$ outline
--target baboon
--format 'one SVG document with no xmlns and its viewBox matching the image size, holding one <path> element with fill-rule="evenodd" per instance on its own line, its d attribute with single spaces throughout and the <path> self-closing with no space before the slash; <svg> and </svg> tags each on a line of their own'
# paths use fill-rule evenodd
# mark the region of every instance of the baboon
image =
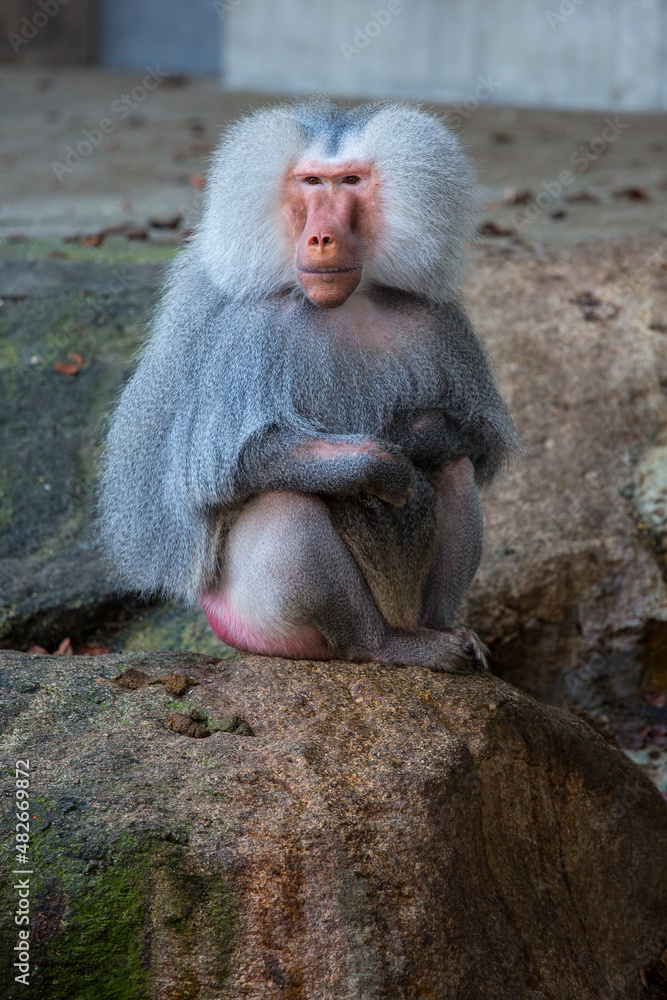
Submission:
<svg viewBox="0 0 667 1000">
<path fill-rule="evenodd" d="M 214 632 L 230 645 L 265 654 L 314 659 L 341 658 L 452 671 L 485 669 L 484 648 L 473 633 L 455 625 L 455 614 L 481 558 L 482 518 L 477 487 L 489 483 L 517 445 L 510 416 L 495 386 L 483 348 L 459 300 L 459 285 L 474 224 L 475 186 L 471 168 L 457 141 L 437 117 L 407 103 L 374 103 L 348 109 L 322 98 L 260 110 L 236 124 L 223 138 L 210 168 L 202 223 L 171 269 L 152 335 L 111 419 L 100 496 L 101 528 L 122 582 L 147 594 L 173 595 L 202 604 Z"/>
</svg>

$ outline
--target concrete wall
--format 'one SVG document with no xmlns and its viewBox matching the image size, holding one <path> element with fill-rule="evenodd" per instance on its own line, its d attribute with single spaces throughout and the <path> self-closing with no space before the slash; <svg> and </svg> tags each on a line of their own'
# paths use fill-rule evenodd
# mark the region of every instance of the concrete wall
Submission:
<svg viewBox="0 0 667 1000">
<path fill-rule="evenodd" d="M 336 95 L 403 96 L 453 103 L 473 98 L 482 78 L 491 92 L 485 99 L 496 104 L 571 108 L 644 110 L 667 108 L 667 0 L 374 0 L 215 0 L 223 22 L 223 80 L 225 87 L 281 93 L 324 91 Z"/>
<path fill-rule="evenodd" d="M 172 73 L 219 74 L 221 21 L 213 0 L 101 0 L 99 22 L 99 62 L 105 67 L 141 71 L 147 66 L 159 66 L 164 71 Z"/>
</svg>

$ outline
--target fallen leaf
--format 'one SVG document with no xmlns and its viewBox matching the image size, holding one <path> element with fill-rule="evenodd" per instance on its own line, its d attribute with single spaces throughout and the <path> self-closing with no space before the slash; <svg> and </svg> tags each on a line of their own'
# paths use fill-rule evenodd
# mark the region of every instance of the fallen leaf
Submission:
<svg viewBox="0 0 667 1000">
<path fill-rule="evenodd" d="M 79 353 L 69 353 L 68 358 L 73 362 L 79 365 L 79 366 L 83 364 L 83 356 Z"/>
<path fill-rule="evenodd" d="M 174 229 L 178 227 L 182 220 L 182 215 L 179 213 L 163 218 L 151 218 L 148 223 L 155 228 L 170 229 Z"/>
<path fill-rule="evenodd" d="M 527 188 L 518 190 L 511 188 L 507 188 L 503 195 L 502 200 L 505 205 L 515 205 L 528 203 L 533 197 L 532 191 Z"/>
<path fill-rule="evenodd" d="M 56 362 L 54 365 L 54 371 L 59 374 L 69 376 L 73 376 L 79 373 L 80 369 L 80 364 L 69 362 Z"/>
<path fill-rule="evenodd" d="M 637 186 L 627 186 L 629 187 L 618 188 L 613 191 L 614 196 L 618 198 L 625 198 L 632 201 L 642 201 L 651 200 L 650 195 L 644 188 Z"/>
<path fill-rule="evenodd" d="M 639 970 L 640 979 L 645 989 L 648 989 L 648 983 L 644 967 Z"/>
<path fill-rule="evenodd" d="M 104 241 L 104 233 L 97 233 L 95 234 L 90 234 L 82 237 L 79 244 L 83 247 L 94 247 L 102 245 Z"/>
<path fill-rule="evenodd" d="M 599 203 L 599 197 L 589 191 L 583 190 L 582 191 L 576 192 L 566 196 L 565 199 L 568 203 L 583 203 L 587 202 L 594 203 Z"/>
<path fill-rule="evenodd" d="M 77 655 L 84 656 L 94 656 L 105 655 L 109 653 L 109 649 L 104 646 L 98 646 L 83 644 L 85 645 L 80 646 Z"/>
<path fill-rule="evenodd" d="M 148 238 L 148 231 L 143 227 L 135 227 L 126 230 L 125 235 L 127 239 L 136 240 L 142 240 Z"/>
<path fill-rule="evenodd" d="M 515 230 L 510 227 L 503 227 L 494 221 L 492 220 L 486 220 L 478 228 L 479 235 L 491 237 L 510 236 L 515 234 Z"/>
<path fill-rule="evenodd" d="M 169 694 L 178 697 L 182 696 L 188 688 L 199 685 L 197 681 L 185 675 L 174 673 L 166 674 L 156 678 L 134 667 L 129 667 L 113 679 L 114 683 L 121 687 L 132 690 L 151 685 L 162 684 Z M 105 648 L 104 652 L 108 652 Z"/>
<path fill-rule="evenodd" d="M 73 655 L 73 650 L 71 640 L 69 637 L 65 637 L 59 644 L 55 651 L 55 655 Z"/>
<path fill-rule="evenodd" d="M 47 650 L 42 646 L 37 644 L 34 644 L 27 648 L 27 653 L 43 654 L 47 654 Z"/>
</svg>

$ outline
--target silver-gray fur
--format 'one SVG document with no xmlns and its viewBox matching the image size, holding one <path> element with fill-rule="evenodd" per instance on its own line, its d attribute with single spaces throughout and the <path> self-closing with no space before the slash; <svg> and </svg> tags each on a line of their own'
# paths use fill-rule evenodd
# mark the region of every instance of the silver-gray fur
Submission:
<svg viewBox="0 0 667 1000">
<path fill-rule="evenodd" d="M 407 103 L 370 104 L 348 112 L 323 99 L 257 111 L 230 129 L 213 157 L 208 192 L 198 238 L 191 250 L 223 294 L 234 299 L 269 295 L 279 288 L 296 288 L 295 273 L 283 256 L 275 253 L 275 218 L 281 178 L 286 166 L 297 161 L 308 151 L 325 158 L 354 157 L 374 163 L 382 179 L 386 206 L 384 237 L 377 255 L 365 263 L 365 281 L 423 296 L 435 303 L 449 301 L 458 294 L 468 243 L 473 234 L 477 193 L 472 170 L 457 141 L 439 119 Z M 258 156 L 258 139 L 261 135 L 261 154 Z"/>
<path fill-rule="evenodd" d="M 298 490 L 327 499 L 335 523 L 345 538 L 345 517 L 334 516 L 336 505 L 355 502 L 363 487 L 378 495 L 407 491 L 414 476 L 419 481 L 412 497 L 433 495 L 427 476 L 446 462 L 466 455 L 473 463 L 478 484 L 488 482 L 517 446 L 511 420 L 494 384 L 482 346 L 458 302 L 459 285 L 474 221 L 475 190 L 470 167 L 456 140 L 436 117 L 407 104 L 375 104 L 347 110 L 321 99 L 259 111 L 234 126 L 221 143 L 212 163 L 202 226 L 172 268 L 149 341 L 110 421 L 100 493 L 100 525 L 122 584 L 149 594 L 175 595 L 194 602 L 219 580 L 228 530 L 249 498 L 273 490 Z M 420 331 L 399 354 L 368 349 L 337 336 L 335 310 L 319 310 L 300 291 L 290 255 L 276 251 L 279 189 L 286 168 L 308 152 L 321 158 L 360 157 L 374 164 L 383 183 L 384 237 L 366 267 L 360 293 Z M 385 444 L 390 461 L 300 464 L 293 457 L 299 442 L 315 439 L 350 440 L 355 434 Z M 428 416 L 421 437 L 410 432 L 411 421 L 424 414 Z"/>
</svg>

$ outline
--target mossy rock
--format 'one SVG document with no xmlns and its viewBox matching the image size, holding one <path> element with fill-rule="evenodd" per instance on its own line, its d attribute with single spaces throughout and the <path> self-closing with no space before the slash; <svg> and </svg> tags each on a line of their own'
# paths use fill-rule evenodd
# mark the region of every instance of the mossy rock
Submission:
<svg viewBox="0 0 667 1000">
<path fill-rule="evenodd" d="M 115 291 L 88 293 L 80 277 L 60 262 L 61 291 L 44 295 L 4 297 L 0 312 L 0 395 L 3 400 L 0 428 L 0 448 L 3 458 L 0 476 L 0 641 L 3 645 L 56 642 L 70 631 L 83 630 L 90 621 L 119 603 L 118 595 L 100 559 L 91 519 L 99 452 L 108 413 L 144 333 L 145 320 L 156 298 L 151 284 L 120 295 Z M 76 374 L 63 374 L 54 367 L 64 364 L 76 369 Z M 0 266 L 0 295 L 6 294 Z M 114 276 L 107 270 L 109 283 Z"/>
<path fill-rule="evenodd" d="M 175 248 L 139 244 L 116 237 L 97 249 L 48 239 L 0 243 L 0 394 L 4 403 L 0 417 L 0 447 L 3 459 L 0 469 L 0 646 L 25 648 L 35 643 L 54 650 L 65 636 L 75 643 L 96 642 L 111 648 L 192 650 L 221 656 L 230 651 L 212 635 L 202 611 L 172 604 L 154 608 L 137 605 L 132 595 L 119 595 L 98 548 L 92 512 L 99 459 L 108 414 L 123 382 L 130 373 L 158 292 L 161 275 Z M 55 369 L 65 362 L 78 370 L 69 375 Z"/>
<path fill-rule="evenodd" d="M 226 661 L 183 653 L 138 652 L 92 658 L 34 655 L 0 650 L 0 744 L 5 762 L 5 808 L 0 816 L 0 845 L 6 874 L 0 889 L 0 974 L 8 1000 L 29 996 L 42 1000 L 262 1000 L 267 998 L 409 1000 L 426 996 L 449 1000 L 641 1000 L 642 979 L 655 983 L 667 936 L 667 804 L 638 768 L 584 719 L 537 702 L 492 675 L 439 675 L 423 669 L 241 656 Z M 18 879 L 30 879 L 30 989 L 14 981 Z M 25 866 L 16 838 L 14 762 L 27 760 L 31 801 Z"/>
</svg>

